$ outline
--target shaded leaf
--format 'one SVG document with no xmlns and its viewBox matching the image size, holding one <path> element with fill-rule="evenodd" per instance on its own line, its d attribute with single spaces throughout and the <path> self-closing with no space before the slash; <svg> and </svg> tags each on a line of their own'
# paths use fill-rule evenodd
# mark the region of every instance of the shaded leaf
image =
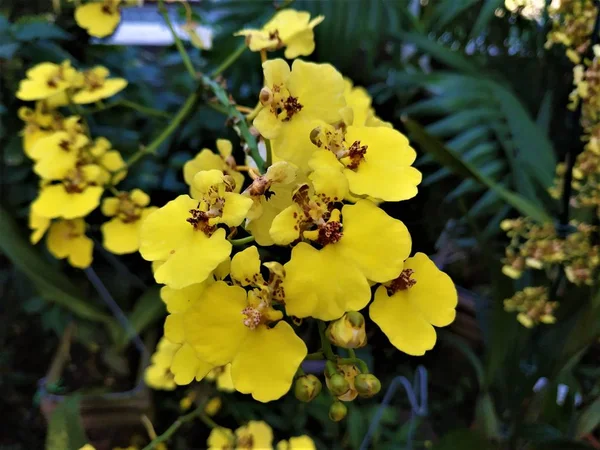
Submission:
<svg viewBox="0 0 600 450">
<path fill-rule="evenodd" d="M 129 322 L 136 334 L 141 334 L 147 327 L 166 315 L 165 307 L 160 297 L 160 288 L 156 286 L 147 290 L 135 303 L 133 310 L 128 316 Z M 132 337 L 131 332 L 126 332 L 129 330 L 124 330 L 118 340 L 116 344 L 117 349 L 123 349 L 128 344 Z"/>
<path fill-rule="evenodd" d="M 46 439 L 46 450 L 78 450 L 85 445 L 88 441 L 83 428 L 80 415 L 80 410 L 81 396 L 76 394 L 68 396 L 61 402 L 57 406 L 50 419 Z"/>
<path fill-rule="evenodd" d="M 546 222 L 551 220 L 550 216 L 544 210 L 517 194 L 503 187 L 486 176 L 481 174 L 479 170 L 469 163 L 461 160 L 453 151 L 446 147 L 436 138 L 428 134 L 422 127 L 412 120 L 405 118 L 404 123 L 414 141 L 418 143 L 424 151 L 430 153 L 437 159 L 439 163 L 453 170 L 456 174 L 468 179 L 473 179 L 493 190 L 522 214 L 526 215 L 539 222 Z"/>
</svg>

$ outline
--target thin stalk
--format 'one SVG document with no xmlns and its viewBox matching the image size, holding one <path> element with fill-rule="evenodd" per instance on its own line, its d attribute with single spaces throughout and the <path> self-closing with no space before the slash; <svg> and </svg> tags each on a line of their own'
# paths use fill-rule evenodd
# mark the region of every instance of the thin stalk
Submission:
<svg viewBox="0 0 600 450">
<path fill-rule="evenodd" d="M 204 410 L 205 405 L 203 404 L 191 412 L 178 418 L 165 432 L 154 439 L 145 447 L 141 450 L 152 450 L 159 444 L 164 442 L 171 438 L 174 433 L 184 424 L 192 421 L 196 418 L 198 418 L 206 425 L 211 428 L 218 428 L 219 426 L 211 419 L 207 416 Z"/>
<path fill-rule="evenodd" d="M 318 320 L 318 328 L 321 341 L 322 349 L 323 353 L 328 360 L 335 360 L 335 355 L 332 349 L 331 343 L 326 335 L 326 326 L 325 322 Z"/>
<path fill-rule="evenodd" d="M 269 139 L 265 139 L 266 153 L 266 162 L 265 167 L 267 168 L 271 166 L 272 164 L 272 148 L 271 143 Z"/>
<path fill-rule="evenodd" d="M 169 17 L 168 12 L 164 4 L 164 0 L 159 0 L 158 4 L 158 8 L 170 31 L 173 37 L 175 45 L 181 56 L 184 64 L 188 72 L 194 80 L 197 78 L 197 74 L 181 40 L 175 31 L 171 21 Z"/>
<path fill-rule="evenodd" d="M 244 52 L 247 48 L 245 42 L 235 50 L 215 69 L 210 73 L 210 77 L 214 78 L 219 75 L 232 65 Z"/>
<path fill-rule="evenodd" d="M 239 246 L 247 244 L 252 242 L 255 240 L 254 236 L 248 236 L 248 237 L 236 239 L 229 240 L 230 243 L 234 246 Z"/>
<path fill-rule="evenodd" d="M 121 107 L 129 108 L 148 115 L 153 116 L 167 118 L 171 117 L 169 112 L 162 111 L 133 102 L 125 99 L 122 99 L 110 104 L 100 104 L 94 109 L 87 112 L 89 114 L 93 114 L 105 111 L 113 108 L 123 106 Z"/>
<path fill-rule="evenodd" d="M 362 374 L 363 373 L 369 373 L 369 370 L 367 365 L 363 360 L 359 358 L 354 357 L 352 358 L 340 358 L 337 360 L 338 364 L 343 365 L 357 365 Z"/>
</svg>

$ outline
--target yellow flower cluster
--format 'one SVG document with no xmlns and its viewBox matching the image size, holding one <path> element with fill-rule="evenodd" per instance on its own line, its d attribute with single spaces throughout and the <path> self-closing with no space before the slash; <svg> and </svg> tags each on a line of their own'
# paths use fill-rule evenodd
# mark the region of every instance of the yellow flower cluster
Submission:
<svg viewBox="0 0 600 450">
<path fill-rule="evenodd" d="M 558 302 L 548 301 L 548 289 L 545 287 L 527 287 L 523 290 L 518 292 L 511 298 L 504 300 L 504 307 L 507 312 L 518 312 L 517 319 L 524 327 L 531 328 L 541 323 L 548 324 L 555 323 L 556 319 L 553 314 L 555 309 L 558 307 Z"/>
<path fill-rule="evenodd" d="M 590 36 L 594 27 L 594 23 L 597 13 L 597 8 L 594 0 L 562 0 L 560 1 L 553 1 L 549 8 L 549 14 L 552 24 L 552 28 L 547 37 L 546 48 L 550 48 L 555 44 L 562 44 L 566 49 L 566 54 L 574 64 L 578 64 L 588 49 L 590 44 Z"/>
<path fill-rule="evenodd" d="M 381 202 L 407 200 L 415 196 L 422 174 L 411 165 L 417 156 L 404 135 L 376 117 L 367 91 L 353 86 L 331 64 L 316 64 L 297 59 L 291 66 L 281 58 L 263 62 L 264 84 L 258 95 L 258 107 L 247 117 L 272 163 L 263 174 L 249 164 L 238 167 L 232 155 L 232 143 L 222 140 L 217 141 L 218 154 L 205 149 L 184 166 L 184 178 L 191 190 L 148 215 L 141 225 L 140 254 L 153 264 L 155 280 L 164 286 L 160 292 L 169 313 L 165 323 L 165 337 L 178 347 L 169 366 L 175 383 L 181 386 L 204 378 L 217 367 L 229 368 L 232 388 L 265 403 L 279 398 L 289 391 L 307 354 L 307 345 L 294 331 L 299 319 L 317 319 L 323 328 L 322 339 L 350 350 L 366 344 L 364 317 L 357 312 L 368 306 L 370 316 L 398 349 L 412 355 L 422 355 L 436 344 L 435 326 L 446 326 L 454 320 L 458 294 L 451 280 L 423 253 L 411 255 L 411 238 L 406 226 L 379 207 Z M 251 47 L 268 33 L 274 35 L 260 49 L 274 50 L 286 45 L 292 55 L 308 54 L 314 47 L 312 28 L 320 18 L 309 21 L 309 14 L 283 10 L 261 31 L 246 31 Z M 361 381 L 353 392 L 368 394 L 378 382 L 360 363 L 356 375 Z M 345 377 L 345 365 L 337 365 L 329 374 Z M 344 392 L 337 396 L 347 401 L 357 396 Z M 253 239 L 257 244 L 235 251 Z M 336 355 L 327 355 L 332 364 Z"/>
<path fill-rule="evenodd" d="M 250 421 L 245 425 L 233 431 L 227 428 L 215 428 L 211 431 L 207 443 L 208 450 L 246 449 L 249 450 L 260 450 L 273 449 L 273 433 L 271 427 L 266 423 L 262 421 Z M 304 435 L 297 437 L 293 437 L 288 440 L 283 440 L 277 443 L 276 450 L 317 450 L 313 440 L 308 436 Z"/>
<path fill-rule="evenodd" d="M 554 225 L 550 223 L 539 225 L 526 218 L 519 218 L 514 220 L 505 220 L 500 224 L 511 240 L 506 249 L 504 264 L 502 270 L 504 274 L 514 279 L 519 279 L 526 269 L 545 270 L 555 266 L 563 266 L 568 280 L 577 285 L 592 285 L 597 275 L 597 270 L 600 265 L 600 247 L 591 243 L 591 238 L 595 228 L 586 224 L 571 222 L 574 231 L 564 238 L 558 236 Z"/>
<path fill-rule="evenodd" d="M 72 266 L 80 268 L 88 267 L 92 263 L 93 242 L 86 234 L 86 225 L 84 218 L 100 205 L 103 194 L 109 187 L 117 197 L 105 199 L 102 205 L 102 213 L 113 218 L 102 226 L 105 247 L 110 251 L 117 254 L 138 252 L 139 244 L 138 234 L 141 221 L 154 209 L 148 206 L 150 200 L 146 194 L 136 189 L 130 193 L 114 191 L 114 186 L 126 177 L 127 167 L 120 153 L 112 148 L 111 143 L 104 137 L 92 138 L 87 127 L 79 115 L 63 116 L 60 107 L 92 103 L 112 96 L 125 88 L 128 82 L 120 78 L 109 78 L 109 71 L 104 67 L 99 66 L 83 71 L 77 71 L 68 60 L 60 64 L 40 63 L 26 72 L 26 79 L 22 80 L 16 95 L 21 100 L 36 101 L 34 108 L 22 107 L 18 114 L 25 125 L 22 132 L 24 152 L 34 162 L 33 170 L 40 178 L 39 193 L 31 205 L 29 225 L 32 230 L 31 240 L 35 245 L 47 233 L 46 243 L 49 251 L 58 259 L 67 259 Z"/>
</svg>

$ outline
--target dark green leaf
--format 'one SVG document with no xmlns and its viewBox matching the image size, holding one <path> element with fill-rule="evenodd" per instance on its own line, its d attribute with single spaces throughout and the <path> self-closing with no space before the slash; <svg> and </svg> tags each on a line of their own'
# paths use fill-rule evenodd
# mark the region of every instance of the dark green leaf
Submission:
<svg viewBox="0 0 600 450">
<path fill-rule="evenodd" d="M 551 221 L 550 216 L 541 208 L 515 193 L 508 190 L 484 175 L 476 168 L 467 162 L 463 161 L 451 150 L 446 147 L 436 138 L 428 134 L 422 127 L 412 120 L 405 118 L 404 123 L 414 141 L 418 143 L 423 150 L 431 154 L 437 159 L 439 163 L 451 169 L 458 175 L 468 179 L 473 179 L 495 191 L 503 198 L 522 214 L 526 215 L 539 222 L 546 222 Z"/>
<path fill-rule="evenodd" d="M 112 322 L 111 318 L 97 309 L 81 297 L 77 289 L 73 286 L 68 278 L 42 258 L 40 254 L 22 237 L 20 229 L 5 209 L 0 208 L 0 249 L 11 261 L 17 268 L 27 275 L 38 288 L 41 296 L 70 310 L 77 315 L 88 320 L 106 322 Z"/>
<path fill-rule="evenodd" d="M 577 421 L 576 429 L 575 433 L 576 437 L 580 438 L 585 435 L 595 430 L 600 424 L 600 397 L 593 402 L 584 409 Z"/>
<path fill-rule="evenodd" d="M 442 44 L 430 39 L 426 35 L 416 32 L 398 32 L 391 35 L 404 43 L 411 43 L 415 45 L 421 50 L 440 62 L 444 63 L 450 68 L 475 75 L 481 75 L 481 68 L 472 62 L 462 54 L 451 50 Z"/>
<path fill-rule="evenodd" d="M 17 23 L 13 25 L 12 32 L 16 39 L 23 42 L 27 42 L 38 39 L 42 40 L 61 39 L 67 39 L 71 36 L 59 27 L 47 21 L 47 19 L 42 19 L 39 21 L 34 21 L 26 23 Z"/>
<path fill-rule="evenodd" d="M 67 397 L 58 405 L 52 414 L 48 427 L 46 439 L 46 450 L 78 450 L 85 445 L 88 441 L 83 428 L 80 415 L 80 408 L 81 396 L 76 394 Z"/>
<path fill-rule="evenodd" d="M 152 287 L 145 292 L 136 302 L 132 311 L 128 318 L 133 329 L 137 334 L 141 334 L 145 329 L 166 314 L 165 307 L 160 297 L 160 287 Z M 124 330 L 116 345 L 117 349 L 123 349 L 131 339 L 131 334 Z"/>
<path fill-rule="evenodd" d="M 470 35 L 470 39 L 475 39 L 485 30 L 489 23 L 494 17 L 494 13 L 498 8 L 502 8 L 504 4 L 504 0 L 486 0 L 472 29 Z"/>
<path fill-rule="evenodd" d="M 465 430 L 458 430 L 450 432 L 440 439 L 431 449 L 435 450 L 491 450 L 493 447 L 484 436 L 475 430 L 463 429 Z"/>
<path fill-rule="evenodd" d="M 497 415 L 493 399 L 489 393 L 485 392 L 480 394 L 475 407 L 475 422 L 477 423 L 478 429 L 482 430 L 488 438 L 494 439 L 498 439 L 501 437 L 500 430 L 500 422 Z"/>
</svg>

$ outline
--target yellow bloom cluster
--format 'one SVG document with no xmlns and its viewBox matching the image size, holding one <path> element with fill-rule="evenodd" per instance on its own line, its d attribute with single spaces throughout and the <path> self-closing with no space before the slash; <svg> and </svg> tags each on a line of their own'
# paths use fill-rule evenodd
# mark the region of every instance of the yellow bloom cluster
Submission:
<svg viewBox="0 0 600 450">
<path fill-rule="evenodd" d="M 218 154 L 205 149 L 184 166 L 184 178 L 191 190 L 148 215 L 141 225 L 140 254 L 153 264 L 155 280 L 164 286 L 160 292 L 169 313 L 165 323 L 165 337 L 180 348 L 173 354 L 170 370 L 176 384 L 184 385 L 204 378 L 216 368 L 225 366 L 230 373 L 231 387 L 264 403 L 279 398 L 289 391 L 307 354 L 307 346 L 294 330 L 300 319 L 317 319 L 327 343 L 346 348 L 358 348 L 366 343 L 364 318 L 357 312 L 370 305 L 370 316 L 398 349 L 412 355 L 422 355 L 436 344 L 435 326 L 446 326 L 454 320 L 458 294 L 451 280 L 423 253 L 411 255 L 411 238 L 406 226 L 379 207 L 381 202 L 407 200 L 415 196 L 422 174 L 411 165 L 417 156 L 404 135 L 376 117 L 368 93 L 345 79 L 332 65 L 295 60 L 291 66 L 282 58 L 263 61 L 264 84 L 258 95 L 258 108 L 248 116 L 260 146 L 266 148 L 272 163 L 263 174 L 250 165 L 236 165 L 230 141 L 217 140 Z M 320 18 L 309 21 L 308 13 L 282 11 L 261 31 L 246 31 L 251 48 L 262 38 L 261 50 L 274 50 L 287 44 L 286 55 L 309 54 L 315 44 L 298 49 L 309 38 L 313 41 L 312 28 Z M 355 375 L 360 381 L 352 393 L 340 393 L 338 398 L 348 401 L 361 394 L 368 395 L 379 382 L 359 363 Z M 335 364 L 328 374 L 345 377 L 347 366 Z M 316 395 L 321 388 L 311 379 L 306 387 Z M 253 239 L 257 244 L 235 251 Z M 327 354 L 330 364 L 337 358 Z M 240 234 L 248 238 L 233 239 Z"/>
<path fill-rule="evenodd" d="M 527 287 L 523 290 L 518 292 L 511 298 L 504 300 L 504 307 L 507 312 L 518 312 L 517 319 L 524 327 L 531 328 L 540 323 L 549 324 L 555 323 L 556 319 L 553 314 L 555 309 L 558 307 L 558 302 L 548 301 L 548 289 L 545 287 Z"/>
<path fill-rule="evenodd" d="M 580 223 L 572 222 L 571 225 L 575 230 L 565 238 L 559 237 L 554 226 L 550 223 L 539 225 L 526 218 L 520 218 L 513 220 L 505 220 L 500 224 L 511 240 L 506 250 L 503 269 L 504 274 L 514 279 L 519 279 L 526 269 L 544 270 L 556 266 L 564 267 L 565 273 L 569 281 L 577 285 L 591 285 L 596 278 L 597 270 L 600 265 L 600 246 L 591 244 L 591 239 L 595 227 Z"/>
<path fill-rule="evenodd" d="M 594 0 L 562 0 L 560 1 L 553 1 L 549 8 L 549 14 L 552 24 L 552 28 L 547 37 L 546 48 L 550 48 L 555 44 L 562 44 L 566 49 L 566 54 L 573 63 L 578 64 L 588 49 L 590 44 L 590 36 L 594 27 L 594 23 L 597 13 L 597 8 Z"/>
<path fill-rule="evenodd" d="M 35 245 L 48 231 L 46 242 L 48 249 L 56 258 L 65 259 L 74 267 L 87 268 L 92 262 L 93 241 L 86 235 L 86 226 L 84 218 L 99 206 L 105 189 L 111 188 L 117 197 L 103 200 L 102 213 L 114 218 L 103 225 L 104 245 L 109 251 L 119 254 L 136 252 L 139 247 L 138 233 L 141 222 L 153 209 L 149 207 L 149 196 L 137 189 L 129 193 L 114 191 L 114 186 L 124 179 L 127 173 L 127 167 L 120 153 L 112 148 L 112 144 L 104 137 L 92 138 L 87 127 L 79 115 L 63 116 L 60 107 L 92 103 L 114 95 L 126 87 L 127 81 L 120 78 L 109 78 L 109 71 L 101 65 L 85 71 L 77 71 L 68 60 L 60 64 L 40 63 L 26 72 L 26 79 L 21 81 L 17 95 L 20 100 L 36 100 L 34 108 L 22 107 L 18 114 L 25 125 L 22 132 L 24 152 L 34 163 L 33 170 L 40 178 L 39 193 L 31 205 L 29 225 L 32 230 L 31 240 Z"/>
<path fill-rule="evenodd" d="M 208 450 L 246 449 L 249 450 L 260 450 L 273 449 L 273 433 L 271 427 L 266 423 L 262 421 L 250 421 L 245 425 L 233 431 L 227 428 L 215 428 L 211 431 L 207 443 Z M 276 450 L 317 450 L 313 440 L 308 436 L 304 435 L 297 437 L 293 437 L 288 440 L 283 440 L 277 443 Z"/>
</svg>

